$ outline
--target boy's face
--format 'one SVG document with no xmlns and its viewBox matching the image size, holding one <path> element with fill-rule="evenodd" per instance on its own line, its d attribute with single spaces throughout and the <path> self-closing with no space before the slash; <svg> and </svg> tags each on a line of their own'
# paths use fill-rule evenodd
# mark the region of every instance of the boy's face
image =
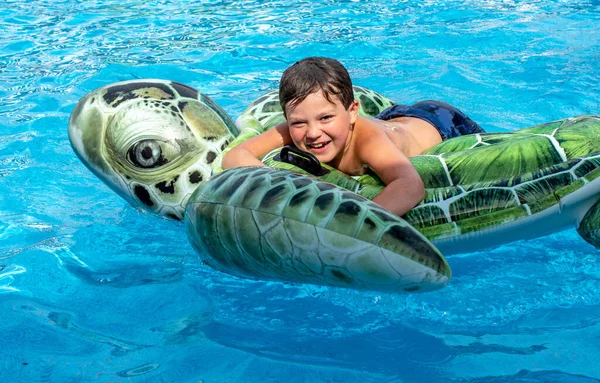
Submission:
<svg viewBox="0 0 600 383">
<path fill-rule="evenodd" d="M 290 135 L 294 143 L 299 149 L 311 153 L 322 162 L 329 163 L 335 160 L 339 160 L 350 138 L 351 127 L 356 121 L 358 113 L 358 102 L 354 101 L 347 110 L 335 95 L 330 95 L 331 103 L 326 99 L 322 91 L 319 90 L 310 94 L 302 101 L 293 107 L 286 107 L 286 114 Z"/>
</svg>

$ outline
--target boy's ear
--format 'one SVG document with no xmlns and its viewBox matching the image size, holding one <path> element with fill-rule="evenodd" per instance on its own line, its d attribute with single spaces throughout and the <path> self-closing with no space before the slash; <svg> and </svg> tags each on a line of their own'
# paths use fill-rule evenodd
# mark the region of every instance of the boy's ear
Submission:
<svg viewBox="0 0 600 383">
<path fill-rule="evenodd" d="M 351 104 L 348 109 L 349 113 L 350 113 L 351 121 L 352 124 L 355 123 L 358 116 L 359 108 L 360 107 L 359 102 L 358 100 L 353 100 Z"/>
</svg>

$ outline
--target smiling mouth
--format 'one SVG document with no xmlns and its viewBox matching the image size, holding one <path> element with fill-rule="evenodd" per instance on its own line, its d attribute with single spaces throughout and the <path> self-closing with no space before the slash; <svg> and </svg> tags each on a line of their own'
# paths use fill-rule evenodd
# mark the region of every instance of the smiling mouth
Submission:
<svg viewBox="0 0 600 383">
<path fill-rule="evenodd" d="M 326 141 L 328 142 L 323 142 L 312 144 L 306 144 L 306 146 L 310 149 L 322 149 L 326 147 L 330 142 L 331 141 Z"/>
</svg>

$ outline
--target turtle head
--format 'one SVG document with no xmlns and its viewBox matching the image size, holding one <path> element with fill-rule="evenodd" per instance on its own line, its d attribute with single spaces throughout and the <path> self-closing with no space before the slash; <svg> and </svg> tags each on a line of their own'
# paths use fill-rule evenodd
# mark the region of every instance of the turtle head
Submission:
<svg viewBox="0 0 600 383">
<path fill-rule="evenodd" d="M 159 80 L 135 80 L 112 84 L 90 92 L 79 101 L 71 115 L 69 125 L 69 139 L 76 154 L 87 167 L 112 189 L 132 205 L 166 217 L 182 219 L 188 198 L 201 181 L 208 179 L 211 174 L 211 164 L 238 132 L 233 120 L 212 100 L 194 89 L 179 83 Z"/>
</svg>

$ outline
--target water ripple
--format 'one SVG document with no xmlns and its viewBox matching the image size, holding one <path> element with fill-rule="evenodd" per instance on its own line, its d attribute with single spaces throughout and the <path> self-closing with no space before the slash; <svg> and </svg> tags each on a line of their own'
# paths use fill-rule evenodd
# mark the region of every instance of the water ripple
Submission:
<svg viewBox="0 0 600 383">
<path fill-rule="evenodd" d="M 177 3 L 163 2 L 159 11 L 140 2 L 136 10 L 116 4 L 108 7 L 89 3 L 72 4 L 64 2 L 45 9 L 42 2 L 36 2 L 36 16 L 31 16 L 30 7 L 15 1 L 8 3 L 14 16 L 0 20 L 0 27 L 4 28 L 4 44 L 0 69 L 0 93 L 7 93 L 6 103 L 19 103 L 35 92 L 64 93 L 107 64 L 147 65 L 164 64 L 197 67 L 208 58 L 226 52 L 239 52 L 241 57 L 251 57 L 255 51 L 278 49 L 285 45 L 293 52 L 300 50 L 326 55 L 329 44 L 366 44 L 372 47 L 365 58 L 370 61 L 377 57 L 388 57 L 385 62 L 392 62 L 419 51 L 402 50 L 402 55 L 392 54 L 397 48 L 393 41 L 403 41 L 403 45 L 427 49 L 431 45 L 444 54 L 444 60 L 466 56 L 486 61 L 486 52 L 468 51 L 468 39 L 492 38 L 507 47 L 506 58 L 521 54 L 522 46 L 514 46 L 514 37 L 504 38 L 506 25 L 523 25 L 523 34 L 535 36 L 541 32 L 527 26 L 532 16 L 538 22 L 548 19 L 547 28 L 552 28 L 554 39 L 562 38 L 585 53 L 598 43 L 598 38 L 588 34 L 581 40 L 584 24 L 569 20 L 573 27 L 559 31 L 553 28 L 557 19 L 583 11 L 592 12 L 593 3 L 573 5 L 563 4 L 560 15 L 540 1 L 525 5 L 519 3 L 487 1 L 448 2 L 444 4 L 425 3 L 418 5 L 400 1 L 348 3 L 342 8 L 331 2 L 319 4 L 309 2 L 273 1 L 260 5 L 254 1 L 236 1 L 188 4 L 184 8 Z M 4 110 L 16 121 L 26 121 L 24 109 Z M 444 39 L 443 48 L 439 46 L 439 38 L 443 33 L 456 35 L 456 39 Z M 49 78 L 61 79 L 50 86 L 44 86 L 43 81 Z M 390 14 L 403 19 L 401 23 L 387 19 Z M 527 46 L 535 55 L 540 43 Z M 75 8 L 66 13 L 60 9 L 67 4 Z M 494 12 L 494 18 L 484 17 L 483 12 Z M 564 57 L 564 50 L 555 53 Z M 592 63 L 593 56 L 584 62 Z M 458 5 L 462 11 L 453 9 Z"/>
<path fill-rule="evenodd" d="M 26 269 L 22 266 L 10 264 L 8 265 L 4 265 L 0 264 L 0 292 L 19 292 L 19 288 L 11 287 L 11 285 L 14 280 L 14 276 L 20 274 L 25 273 Z"/>
</svg>

